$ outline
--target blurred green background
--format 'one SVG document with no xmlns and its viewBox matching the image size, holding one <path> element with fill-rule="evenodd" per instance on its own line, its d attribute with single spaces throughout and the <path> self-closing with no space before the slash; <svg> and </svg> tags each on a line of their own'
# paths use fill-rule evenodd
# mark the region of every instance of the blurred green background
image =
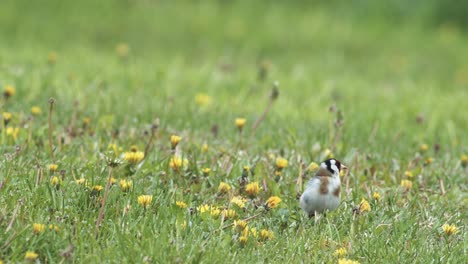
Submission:
<svg viewBox="0 0 468 264">
<path fill-rule="evenodd" d="M 174 129 L 208 130 L 211 125 L 243 115 L 253 121 L 265 107 L 272 81 L 280 81 L 280 99 L 266 123 L 289 130 L 296 136 L 309 137 L 328 129 L 328 106 L 335 104 L 346 113 L 348 136 L 359 139 L 364 127 L 371 127 L 379 119 L 383 131 L 410 129 L 415 141 L 440 140 L 457 146 L 460 136 L 450 130 L 466 129 L 466 92 L 468 84 L 467 16 L 468 4 L 462 1 L 343 1 L 131 1 L 25 1 L 14 1 L 2 1 L 0 11 L 0 58 L 3 69 L 0 84 L 14 83 L 27 103 L 45 105 L 50 96 L 57 98 L 62 113 L 70 113 L 74 100 L 80 101 L 85 115 L 113 114 L 120 123 L 131 113 L 138 119 L 147 122 L 156 116 L 169 120 Z M 204 113 L 193 103 L 197 93 L 206 93 L 213 97 L 213 104 Z M 128 56 L 123 59 L 116 55 L 116 47 L 120 42 L 129 46 Z M 57 56 L 56 68 L 45 67 L 51 52 Z M 426 118 L 426 126 L 413 127 L 417 116 Z M 267 78 L 261 83 L 257 77 L 264 66 Z M 379 135 L 385 139 L 394 138 L 395 132 Z M 267 124 L 259 131 L 265 135 L 269 132 Z M 362 145 L 368 140 L 363 137 Z"/>
</svg>

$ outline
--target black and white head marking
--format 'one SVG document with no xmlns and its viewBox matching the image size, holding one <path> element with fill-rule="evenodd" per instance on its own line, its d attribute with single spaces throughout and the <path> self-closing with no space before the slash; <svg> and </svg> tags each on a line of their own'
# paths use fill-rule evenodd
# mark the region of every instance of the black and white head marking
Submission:
<svg viewBox="0 0 468 264">
<path fill-rule="evenodd" d="M 340 174 L 341 166 L 340 160 L 339 162 L 338 160 L 331 158 L 333 159 L 328 159 L 322 162 L 321 165 L 323 167 L 327 169 L 330 173 L 338 175 Z"/>
</svg>

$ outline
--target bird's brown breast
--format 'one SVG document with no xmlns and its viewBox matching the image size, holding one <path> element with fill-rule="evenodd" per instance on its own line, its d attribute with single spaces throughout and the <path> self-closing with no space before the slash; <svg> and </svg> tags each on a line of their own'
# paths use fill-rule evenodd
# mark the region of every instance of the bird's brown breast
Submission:
<svg viewBox="0 0 468 264">
<path fill-rule="evenodd" d="M 333 191 L 333 195 L 337 197 L 340 197 L 340 186 L 339 186 Z"/>
<path fill-rule="evenodd" d="M 329 177 L 327 176 L 319 176 L 320 181 L 320 185 L 319 192 L 324 195 L 328 193 Z"/>
</svg>

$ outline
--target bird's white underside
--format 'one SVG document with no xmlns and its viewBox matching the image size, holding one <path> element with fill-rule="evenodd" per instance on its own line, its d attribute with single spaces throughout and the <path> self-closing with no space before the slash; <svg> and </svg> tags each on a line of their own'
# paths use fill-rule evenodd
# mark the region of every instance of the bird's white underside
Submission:
<svg viewBox="0 0 468 264">
<path fill-rule="evenodd" d="M 325 195 L 320 193 L 320 177 L 315 177 L 310 180 L 307 185 L 306 189 L 302 195 L 300 199 L 300 207 L 304 210 L 309 214 L 316 212 L 321 213 L 327 210 L 335 210 L 339 206 L 340 202 L 340 195 L 336 196 L 332 193 L 340 186 L 340 179 L 338 175 L 334 175 L 328 178 L 328 191 Z"/>
</svg>

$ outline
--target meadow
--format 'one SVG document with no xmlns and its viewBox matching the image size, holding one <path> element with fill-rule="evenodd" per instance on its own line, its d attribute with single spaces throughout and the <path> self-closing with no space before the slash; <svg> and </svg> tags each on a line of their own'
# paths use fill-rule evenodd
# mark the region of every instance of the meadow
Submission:
<svg viewBox="0 0 468 264">
<path fill-rule="evenodd" d="M 0 263 L 221 263 L 408 263 L 467 263 L 467 250 L 468 102 L 468 35 L 460 23 L 430 23 L 421 15 L 389 18 L 380 8 L 368 16 L 342 5 L 268 2 L 232 1 L 82 1 L 78 2 L 9 0 L 0 3 L 0 84 L 1 94 L 0 229 Z M 350 169 L 342 174 L 341 203 L 337 210 L 310 220 L 298 206 L 298 196 L 320 162 L 334 156 Z"/>
</svg>

